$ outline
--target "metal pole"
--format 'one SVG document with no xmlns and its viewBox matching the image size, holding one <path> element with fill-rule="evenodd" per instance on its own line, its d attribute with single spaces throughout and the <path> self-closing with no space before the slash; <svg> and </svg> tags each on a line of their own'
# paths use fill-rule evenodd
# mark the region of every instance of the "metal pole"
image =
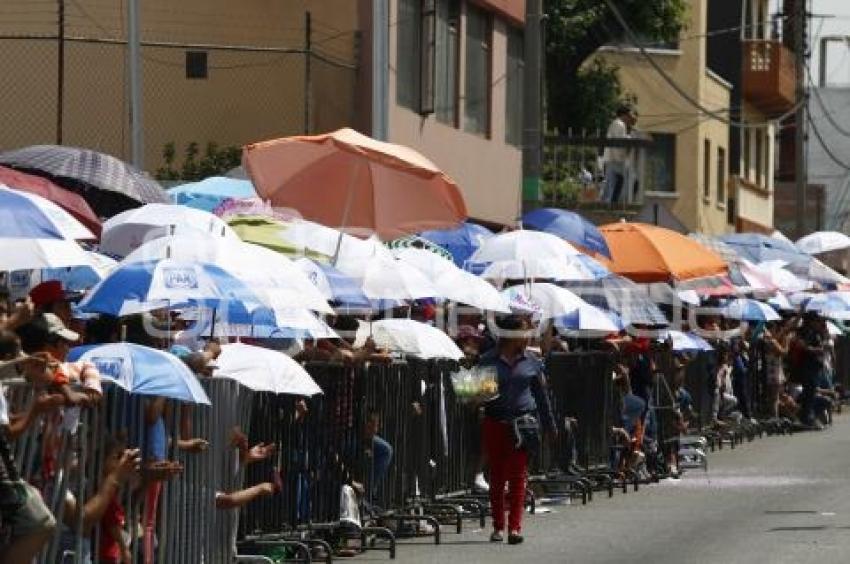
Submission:
<svg viewBox="0 0 850 564">
<path fill-rule="evenodd" d="M 820 50 L 819 73 L 819 88 L 825 88 L 827 84 L 827 53 L 829 38 L 825 37 L 820 39 Z"/>
<path fill-rule="evenodd" d="M 60 146 L 63 142 L 63 117 L 64 95 L 65 39 L 65 0 L 58 0 L 58 8 L 57 61 L 57 100 L 56 117 L 57 121 L 56 126 L 56 144 Z"/>
<path fill-rule="evenodd" d="M 140 40 L 139 7 L 141 0 L 128 0 L 128 58 L 130 97 L 131 161 L 136 168 L 144 170 L 143 118 L 142 109 L 143 102 L 142 93 L 142 83 L 140 53 Z"/>
<path fill-rule="evenodd" d="M 389 5 L 388 0 L 373 0 L 372 5 L 372 129 L 371 133 L 373 138 L 384 141 L 388 140 L 388 113 L 389 53 Z"/>
<path fill-rule="evenodd" d="M 542 56 L 542 24 L 543 16 L 541 0 L 526 0 L 526 23 L 524 39 L 525 77 L 524 95 L 523 174 L 522 201 L 537 201 L 540 197 L 542 162 L 542 115 L 543 111 L 542 96 L 543 71 Z"/>
<path fill-rule="evenodd" d="M 806 26 L 806 0 L 796 0 L 794 14 L 795 57 L 797 77 L 796 97 L 798 105 L 795 120 L 796 212 L 796 238 L 804 237 L 806 230 L 806 190 L 807 186 L 806 115 L 807 108 L 806 99 Z"/>
<path fill-rule="evenodd" d="M 311 12 L 306 10 L 305 15 L 305 77 L 304 110 L 304 134 L 309 135 L 311 131 L 311 117 L 312 71 L 312 35 Z"/>
</svg>

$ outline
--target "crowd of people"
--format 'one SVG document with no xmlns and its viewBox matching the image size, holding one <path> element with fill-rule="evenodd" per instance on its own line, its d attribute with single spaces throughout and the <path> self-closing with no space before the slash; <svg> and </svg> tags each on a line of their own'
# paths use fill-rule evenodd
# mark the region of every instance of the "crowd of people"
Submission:
<svg viewBox="0 0 850 564">
<path fill-rule="evenodd" d="M 529 468 L 542 445 L 555 446 L 571 429 L 558 422 L 551 404 L 552 387 L 547 383 L 545 358 L 552 353 L 595 351 L 611 358 L 618 423 L 611 428 L 611 470 L 615 476 L 679 475 L 675 450 L 668 448 L 666 438 L 702 431 L 700 421 L 718 433 L 735 426 L 770 421 L 800 429 L 819 429 L 828 424 L 848 392 L 835 382 L 836 357 L 833 332 L 817 313 L 788 311 L 779 322 L 744 325 L 711 314 L 700 317 L 698 329 L 714 347 L 711 355 L 675 350 L 663 333 L 635 338 L 624 333 L 594 339 L 562 337 L 551 328 L 541 329 L 531 313 L 516 313 L 498 318 L 494 326 L 475 316 L 463 317 L 454 338 L 465 357 L 460 364 L 494 374 L 499 394 L 471 403 L 481 423 L 474 431 L 481 446 L 469 484 L 481 495 L 489 495 L 493 542 L 523 543 L 522 529 Z M 102 377 L 94 363 L 66 360 L 73 345 L 129 341 L 171 350 L 200 379 L 213 377 L 221 347 L 216 339 L 199 339 L 188 321 L 164 312 L 154 313 L 154 320 L 171 328 L 166 342 L 146 334 L 139 319 L 79 318 L 60 282 L 50 281 L 37 285 L 23 301 L 0 300 L 0 561 L 11 564 L 28 564 L 60 530 L 64 533 L 61 552 L 82 550 L 84 562 L 154 562 L 163 485 L 183 471 L 183 465 L 169 458 L 175 448 L 188 456 L 210 449 L 209 437 L 195 436 L 191 423 L 192 406 L 147 396 L 143 403 L 141 442 L 130 441 L 126 429 L 113 429 L 93 451 L 101 460 L 97 486 L 80 507 L 70 487 L 62 503 L 51 503 L 62 463 L 59 457 L 61 431 L 74 429 L 83 410 L 96 408 L 105 396 Z M 318 340 L 254 340 L 258 344 L 284 350 L 299 360 L 332 362 L 346 366 L 393 363 L 394 357 L 369 338 L 357 340 L 358 319 L 342 314 L 329 322 L 342 338 Z M 372 464 L 368 475 L 351 475 L 350 488 L 370 506 L 381 500 L 381 488 L 395 459 L 393 444 L 382 436 L 382 415 L 375 410 L 366 416 L 362 447 Z M 268 479 L 228 491 L 216 488 L 214 510 L 238 509 L 281 492 L 283 468 L 276 466 Z M 237 426 L 230 430 L 230 445 L 241 467 L 276 459 L 276 444 L 253 444 Z M 33 472 L 23 477 L 14 458 L 16 442 L 27 433 L 40 444 Z M 130 522 L 121 497 L 130 488 L 143 503 L 138 522 Z M 310 503 L 307 483 L 298 482 L 298 518 L 309 520 Z M 429 323 L 437 314 L 432 307 L 415 307 L 403 313 Z M 305 455 L 295 443 L 282 459 L 306 467 Z M 310 408 L 305 398 L 295 402 L 295 421 L 303 421 Z M 131 535 L 139 534 L 138 554 L 131 554 Z M 661 415 L 670 406 L 673 417 Z M 310 480 L 305 470 L 298 480 Z"/>
</svg>

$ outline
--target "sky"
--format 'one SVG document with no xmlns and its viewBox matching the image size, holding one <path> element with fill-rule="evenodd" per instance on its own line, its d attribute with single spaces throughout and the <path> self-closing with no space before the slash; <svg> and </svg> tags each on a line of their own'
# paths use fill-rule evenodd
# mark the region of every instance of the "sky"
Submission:
<svg viewBox="0 0 850 564">
<path fill-rule="evenodd" d="M 813 18 L 811 22 L 812 56 L 810 63 L 813 76 L 817 81 L 820 55 L 819 37 L 833 35 L 850 36 L 850 0 L 810 0 L 811 4 L 810 12 L 817 15 L 834 15 L 834 18 Z M 827 77 L 830 85 L 850 85 L 850 45 L 838 44 L 831 44 L 828 53 Z M 773 12 L 780 11 L 781 0 L 772 0 Z"/>
</svg>

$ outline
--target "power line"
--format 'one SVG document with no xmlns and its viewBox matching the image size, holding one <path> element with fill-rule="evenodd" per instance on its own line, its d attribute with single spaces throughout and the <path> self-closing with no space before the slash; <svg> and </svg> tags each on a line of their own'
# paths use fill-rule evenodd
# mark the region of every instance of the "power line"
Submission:
<svg viewBox="0 0 850 564">
<path fill-rule="evenodd" d="M 800 100 L 788 111 L 775 119 L 765 122 L 755 123 L 741 122 L 729 119 L 717 113 L 710 110 L 694 99 L 673 79 L 667 73 L 647 51 L 637 38 L 634 32 L 612 0 L 604 0 L 607 5 L 625 32 L 630 43 L 634 45 L 665 82 L 681 97 L 690 104 L 711 118 L 732 127 L 747 129 L 761 128 L 786 119 L 794 114 L 805 103 L 805 99 Z"/>
<path fill-rule="evenodd" d="M 837 165 L 845 170 L 850 171 L 850 165 L 847 164 L 835 155 L 823 138 L 816 125 L 812 119 L 809 111 L 806 111 L 807 120 L 813 133 L 827 156 Z"/>
<path fill-rule="evenodd" d="M 823 115 L 836 131 L 846 137 L 850 137 L 850 130 L 845 129 L 844 127 L 837 123 L 834 117 L 827 108 L 816 85 L 815 85 L 811 75 L 810 67 L 806 64 L 806 70 L 809 83 L 811 86 L 810 90 L 815 94 L 815 99 L 822 111 Z"/>
</svg>

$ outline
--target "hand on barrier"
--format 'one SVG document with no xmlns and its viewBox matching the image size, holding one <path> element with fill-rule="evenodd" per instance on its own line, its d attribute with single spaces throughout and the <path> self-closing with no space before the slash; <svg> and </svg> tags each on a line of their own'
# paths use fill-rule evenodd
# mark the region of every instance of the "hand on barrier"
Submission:
<svg viewBox="0 0 850 564">
<path fill-rule="evenodd" d="M 141 460 L 140 449 L 125 449 L 114 471 L 119 482 L 120 483 L 124 483 L 134 476 L 139 471 L 141 464 Z"/>
<path fill-rule="evenodd" d="M 153 481 L 166 481 L 182 473 L 183 469 L 182 464 L 172 461 L 157 461 L 147 464 L 144 470 L 147 478 Z"/>
<path fill-rule="evenodd" d="M 273 455 L 276 450 L 276 445 L 268 443 L 258 443 L 243 453 L 243 462 L 245 465 L 265 460 Z"/>
<path fill-rule="evenodd" d="M 209 442 L 202 438 L 193 438 L 191 439 L 183 440 L 179 441 L 178 446 L 183 450 L 192 453 L 199 453 L 208 450 L 209 446 Z"/>
<path fill-rule="evenodd" d="M 56 394 L 40 393 L 34 400 L 32 408 L 35 414 L 42 414 L 54 411 L 65 404 L 65 398 L 60 394 Z"/>
</svg>

